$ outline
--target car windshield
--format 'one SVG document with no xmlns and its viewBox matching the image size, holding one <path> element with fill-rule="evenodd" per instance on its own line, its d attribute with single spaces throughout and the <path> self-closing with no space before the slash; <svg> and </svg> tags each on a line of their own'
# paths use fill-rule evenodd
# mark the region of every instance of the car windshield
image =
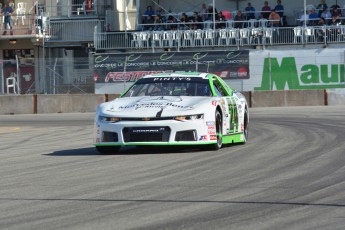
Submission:
<svg viewBox="0 0 345 230">
<path fill-rule="evenodd" d="M 152 96 L 213 96 L 209 85 L 208 79 L 198 78 L 194 79 L 189 77 L 159 77 L 155 78 L 144 78 L 137 81 L 122 97 Z"/>
</svg>

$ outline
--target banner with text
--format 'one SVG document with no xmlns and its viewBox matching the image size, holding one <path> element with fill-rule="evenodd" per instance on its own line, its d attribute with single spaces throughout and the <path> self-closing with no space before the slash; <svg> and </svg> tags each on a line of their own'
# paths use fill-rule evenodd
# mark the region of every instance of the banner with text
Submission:
<svg viewBox="0 0 345 230">
<path fill-rule="evenodd" d="M 135 81 L 141 77 L 148 74 L 165 72 L 188 71 L 208 72 L 217 74 L 224 79 L 249 79 L 249 50 L 242 50 L 240 51 L 222 51 L 200 52 L 177 52 L 155 53 L 142 53 L 120 54 L 107 54 L 95 55 L 94 64 L 94 71 L 93 75 L 95 83 L 113 83 L 126 81 L 131 82 Z"/>
</svg>

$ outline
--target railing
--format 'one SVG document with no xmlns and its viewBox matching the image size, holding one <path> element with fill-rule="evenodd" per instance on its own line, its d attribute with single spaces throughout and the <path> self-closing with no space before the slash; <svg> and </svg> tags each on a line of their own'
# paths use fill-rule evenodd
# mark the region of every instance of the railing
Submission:
<svg viewBox="0 0 345 230">
<path fill-rule="evenodd" d="M 94 33 L 93 28 L 96 26 L 103 27 L 104 25 L 103 21 L 99 21 L 98 19 L 87 19 L 83 20 L 66 20 L 50 21 L 50 25 L 49 38 L 48 42 L 92 42 L 94 39 Z"/>
<path fill-rule="evenodd" d="M 35 28 L 37 28 L 38 23 L 38 19 L 35 15 L 31 14 L 23 14 L 19 15 L 13 15 L 12 18 L 12 35 L 23 36 L 36 34 Z M 0 28 L 1 34 L 4 34 L 4 32 L 7 32 L 6 35 L 11 35 L 11 31 L 10 29 L 4 30 L 4 26 L 3 24 L 4 22 L 1 18 L 0 24 Z"/>
<path fill-rule="evenodd" d="M 33 5 L 32 14 L 35 10 L 38 12 L 40 11 L 48 14 L 52 19 L 59 18 L 85 18 L 104 17 L 106 9 L 107 9 L 111 6 L 103 3 L 104 1 L 84 1 L 74 0 L 66 1 L 46 0 L 44 4 Z M 91 4 L 86 3 L 88 2 Z"/>
<path fill-rule="evenodd" d="M 174 48 L 178 49 L 183 48 L 208 47 L 232 47 L 236 48 L 254 46 L 294 45 L 323 44 L 345 43 L 345 25 L 340 26 L 288 27 L 263 27 L 243 28 L 239 29 L 234 28 L 193 30 L 177 30 L 155 31 L 136 31 L 114 32 L 102 32 L 95 30 L 94 46 L 96 50 L 127 49 L 153 49 L 162 48 L 160 49 Z"/>
</svg>

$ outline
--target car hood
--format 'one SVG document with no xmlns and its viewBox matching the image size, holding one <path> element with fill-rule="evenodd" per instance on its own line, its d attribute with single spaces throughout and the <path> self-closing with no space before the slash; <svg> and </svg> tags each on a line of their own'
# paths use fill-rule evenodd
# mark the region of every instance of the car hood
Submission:
<svg viewBox="0 0 345 230">
<path fill-rule="evenodd" d="M 117 116 L 130 117 L 156 117 L 158 112 L 162 116 L 168 116 L 199 113 L 204 113 L 207 105 L 211 106 L 212 102 L 217 99 L 213 97 L 201 97 L 179 96 L 157 96 L 151 97 L 145 96 L 143 97 L 134 97 L 118 98 L 112 101 L 102 104 L 102 112 L 106 114 L 113 114 Z"/>
</svg>

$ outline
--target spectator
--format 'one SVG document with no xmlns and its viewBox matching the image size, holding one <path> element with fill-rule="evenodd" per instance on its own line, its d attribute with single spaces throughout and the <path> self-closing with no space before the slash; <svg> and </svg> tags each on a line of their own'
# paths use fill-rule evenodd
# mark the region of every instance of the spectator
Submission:
<svg viewBox="0 0 345 230">
<path fill-rule="evenodd" d="M 244 16 L 241 11 L 237 11 L 237 13 L 235 17 L 234 18 L 234 28 L 243 28 L 244 22 L 245 21 L 246 21 Z"/>
<path fill-rule="evenodd" d="M 170 25 L 169 24 L 169 29 L 173 30 L 177 30 L 178 28 L 178 22 L 176 18 L 177 17 L 169 16 L 168 19 L 168 21 Z"/>
<path fill-rule="evenodd" d="M 151 16 L 155 15 L 155 13 L 152 8 L 152 6 L 148 5 L 145 12 L 144 11 L 144 16 L 146 16 L 151 15 Z"/>
<path fill-rule="evenodd" d="M 192 17 L 192 21 L 195 22 L 196 28 L 197 29 L 203 29 L 203 21 L 202 17 L 197 13 L 199 12 L 194 12 L 193 16 Z"/>
<path fill-rule="evenodd" d="M 217 22 L 216 27 L 217 25 L 217 29 L 224 29 L 226 26 L 225 20 L 226 22 L 226 20 L 224 16 L 223 16 L 221 11 L 220 11 L 217 16 L 216 18 Z"/>
<path fill-rule="evenodd" d="M 325 18 L 321 17 L 318 22 L 317 24 L 318 26 L 322 26 L 326 25 L 326 21 Z"/>
<path fill-rule="evenodd" d="M 279 27 L 280 25 L 280 21 L 281 17 L 280 16 L 275 10 L 274 8 L 269 16 L 269 18 L 271 26 L 275 27 Z"/>
<path fill-rule="evenodd" d="M 255 8 L 250 4 L 252 3 L 248 2 L 247 6 L 244 10 L 246 19 L 248 20 L 252 19 L 256 19 L 255 14 Z"/>
<path fill-rule="evenodd" d="M 271 9 L 268 3 L 268 1 L 266 1 L 265 0 L 264 5 L 261 10 L 261 18 L 268 19 L 271 12 Z"/>
<path fill-rule="evenodd" d="M 307 10 L 304 15 L 303 13 L 300 17 L 300 24 L 301 26 L 305 25 L 309 25 L 309 15 Z"/>
<path fill-rule="evenodd" d="M 209 4 L 208 9 L 208 16 L 207 20 L 209 20 L 213 21 L 214 16 L 216 18 L 218 13 L 216 8 L 213 7 L 213 4 Z"/>
<path fill-rule="evenodd" d="M 330 9 L 330 12 L 332 16 L 339 17 L 337 16 L 342 17 L 342 14 L 340 9 L 338 8 L 341 8 L 337 5 L 333 5 Z"/>
<path fill-rule="evenodd" d="M 318 11 L 319 9 L 318 15 L 319 13 L 319 18 L 321 16 L 322 12 L 326 9 L 328 9 L 328 7 L 326 3 L 325 4 L 325 0 L 320 0 L 320 3 L 317 7 Z"/>
<path fill-rule="evenodd" d="M 9 2 L 8 4 L 6 1 L 5 6 L 2 11 L 3 16 L 3 26 L 4 30 L 2 35 L 6 35 L 7 31 L 7 25 L 9 26 L 10 30 L 10 34 L 13 35 L 12 27 L 13 29 L 12 22 L 13 24 L 12 17 L 13 9 L 10 5 L 9 7 Z"/>
<path fill-rule="evenodd" d="M 332 18 L 330 22 L 327 24 L 334 26 L 342 25 L 341 24 L 341 20 L 339 16 L 332 16 Z"/>
<path fill-rule="evenodd" d="M 199 11 L 199 15 L 201 16 L 203 21 L 207 20 L 208 16 L 208 10 L 205 2 L 204 4 L 203 2 L 201 10 Z"/>
<path fill-rule="evenodd" d="M 336 27 L 340 25 L 341 25 L 341 20 L 339 16 L 332 16 L 332 18 L 329 24 L 333 28 L 329 29 L 329 33 L 328 35 L 332 40 L 336 38 L 337 38 L 338 35 L 340 31 L 340 29 Z"/>
<path fill-rule="evenodd" d="M 309 15 L 309 25 L 313 26 L 318 24 L 319 18 L 320 18 L 319 15 L 314 11 L 316 10 L 312 8 L 311 10 L 310 8 Z"/>
<path fill-rule="evenodd" d="M 160 31 L 164 30 L 164 26 L 163 24 L 164 22 L 162 16 L 159 14 L 158 13 L 155 17 L 154 22 L 155 26 L 154 24 L 154 30 Z"/>
<path fill-rule="evenodd" d="M 320 28 L 326 25 L 326 22 L 325 18 L 321 17 L 318 22 L 317 25 L 319 28 L 316 32 L 317 38 L 319 42 L 323 42 L 324 41 L 325 33 L 326 32 L 324 28 Z"/>
<path fill-rule="evenodd" d="M 186 30 L 190 29 L 188 23 L 188 18 L 186 14 L 187 13 L 183 13 L 181 14 L 180 23 L 181 21 L 180 27 L 179 25 L 180 30 Z"/>
<path fill-rule="evenodd" d="M 320 17 L 321 19 L 321 17 L 325 19 L 326 25 L 328 20 L 329 21 L 331 17 L 331 15 L 329 11 L 327 10 L 329 9 L 324 9 L 324 10 L 321 15 Z"/>
<path fill-rule="evenodd" d="M 282 2 L 281 0 L 277 0 L 277 4 L 274 9 L 276 13 L 278 13 L 281 19 L 282 17 L 283 19 L 284 13 L 284 5 L 283 7 Z"/>
<path fill-rule="evenodd" d="M 144 26 L 144 30 L 148 30 L 152 31 L 154 28 L 154 24 L 153 26 L 154 22 L 154 19 L 152 15 L 147 15 L 145 20 L 144 20 L 143 24 L 145 24 Z"/>
<path fill-rule="evenodd" d="M 159 6 L 158 5 L 155 13 L 156 15 L 160 14 L 163 18 L 162 14 L 163 16 L 165 13 L 163 9 Z"/>
</svg>

